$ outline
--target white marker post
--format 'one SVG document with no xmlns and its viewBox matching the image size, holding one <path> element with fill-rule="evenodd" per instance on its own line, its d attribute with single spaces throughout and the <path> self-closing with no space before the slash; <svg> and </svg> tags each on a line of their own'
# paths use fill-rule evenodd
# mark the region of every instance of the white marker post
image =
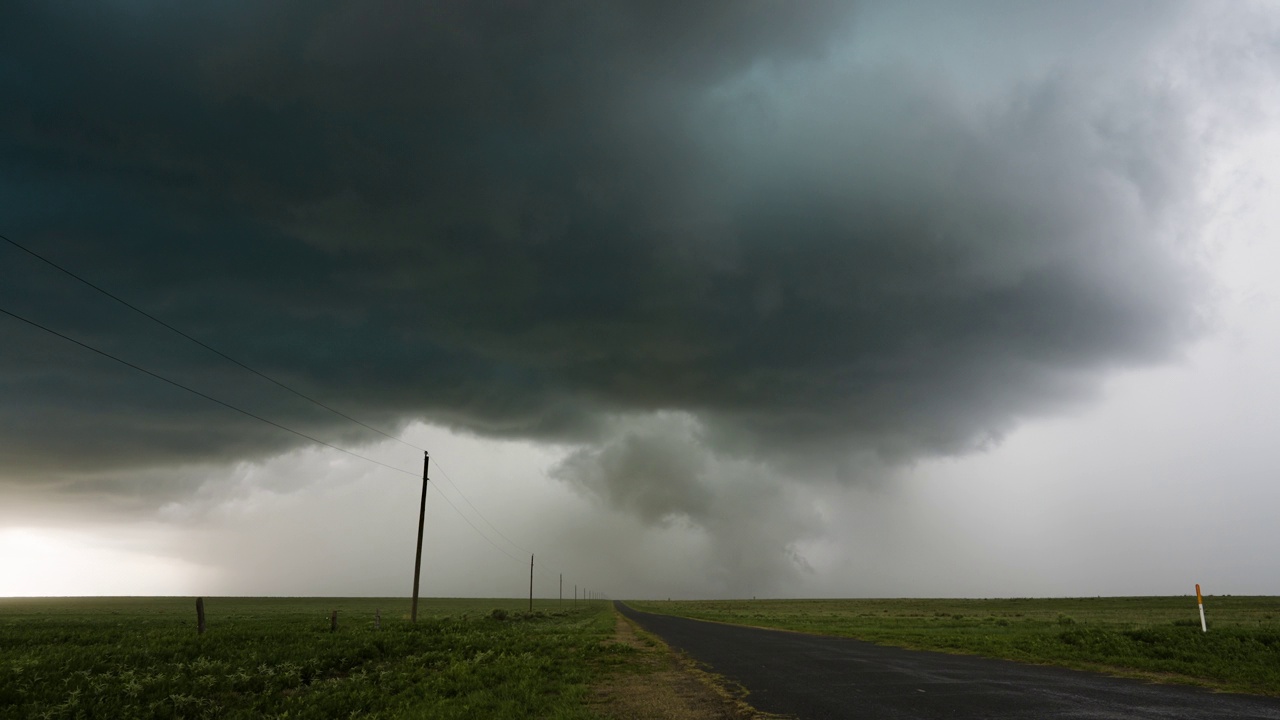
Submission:
<svg viewBox="0 0 1280 720">
<path fill-rule="evenodd" d="M 1203 632 L 1207 633 L 1207 627 L 1205 617 L 1204 608 L 1200 585 L 1196 583 L 1196 592 L 1200 618 Z"/>
</svg>

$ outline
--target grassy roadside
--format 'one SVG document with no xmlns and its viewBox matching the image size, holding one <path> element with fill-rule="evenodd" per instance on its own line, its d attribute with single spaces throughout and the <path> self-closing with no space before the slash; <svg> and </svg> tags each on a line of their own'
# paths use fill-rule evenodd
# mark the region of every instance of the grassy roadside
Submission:
<svg viewBox="0 0 1280 720">
<path fill-rule="evenodd" d="M 945 600 L 923 599 L 704 601 L 639 601 L 627 603 L 638 610 L 732 623 L 850 637 L 895 646 L 963 653 L 1107 672 L 1167 682 L 1195 684 L 1222 690 L 1280 696 L 1280 597 L 1207 597 L 1205 601 L 1211 631 L 1201 633 L 1194 597 L 1129 597 L 1117 598 Z"/>
<path fill-rule="evenodd" d="M 607 669 L 616 650 L 606 641 L 614 631 L 613 609 L 601 602 L 562 611 L 554 600 L 536 603 L 532 615 L 516 600 L 428 600 L 420 607 L 418 625 L 409 624 L 407 599 L 300 599 L 208 598 L 208 633 L 196 635 L 193 600 L 186 598 L 93 598 L 34 599 L 0 598 L 0 718 L 336 718 L 340 717 L 487 718 L 594 718 L 586 703 L 590 687 Z M 329 632 L 329 613 L 339 610 L 338 632 Z M 374 610 L 382 610 L 382 629 L 374 630 Z"/>
<path fill-rule="evenodd" d="M 773 717 L 755 710 L 744 699 L 746 693 L 739 688 L 731 688 L 725 680 L 704 670 L 691 660 L 674 652 L 659 638 L 645 631 L 618 613 L 612 644 L 618 651 L 617 660 L 593 688 L 593 707 L 604 717 L 614 720 L 766 720 Z"/>
</svg>

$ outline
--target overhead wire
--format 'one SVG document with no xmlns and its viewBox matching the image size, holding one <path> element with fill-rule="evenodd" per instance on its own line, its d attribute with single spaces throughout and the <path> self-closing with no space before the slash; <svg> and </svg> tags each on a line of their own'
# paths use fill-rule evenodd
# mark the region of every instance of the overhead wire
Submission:
<svg viewBox="0 0 1280 720">
<path fill-rule="evenodd" d="M 0 238 L 14 247 L 152 321 L 224 359 L 313 404 L 358 425 L 397 442 L 424 452 L 426 449 L 367 424 L 285 384 L 187 333 L 137 306 L 43 255 L 0 233 Z M 490 527 L 514 547 L 523 550 L 493 525 L 441 467 L 447 480 L 477 515 Z"/>
<path fill-rule="evenodd" d="M 518 563 L 524 562 L 512 555 L 500 546 L 489 537 L 473 523 L 466 516 L 448 497 L 448 496 L 437 487 L 437 493 L 473 530 L 497 550 L 505 555 L 512 560 Z"/>
<path fill-rule="evenodd" d="M 307 434 L 268 419 L 206 394 L 174 380 L 147 369 L 57 331 L 39 323 L 0 307 L 0 313 L 37 328 L 128 367 L 234 411 L 316 443 L 395 471 L 417 477 L 416 473 L 373 459 L 319 439 Z"/>
<path fill-rule="evenodd" d="M 443 466 L 433 457 L 431 462 L 470 507 L 476 512 L 477 516 L 496 533 L 505 540 L 514 548 L 522 552 L 529 552 L 523 546 L 513 540 L 487 519 L 484 515 L 467 497 L 453 480 Z M 540 567 L 552 572 L 560 572 L 545 561 L 535 561 L 535 566 Z"/>
<path fill-rule="evenodd" d="M 190 387 L 184 384 L 69 336 L 40 323 L 0 307 L 0 313 L 137 371 L 228 409 L 318 444 L 354 457 L 415 478 L 419 477 L 418 473 L 394 466 L 341 447 L 276 422 Z M 469 519 L 465 515 L 443 492 L 438 492 L 439 496 L 479 535 L 495 548 L 514 561 L 522 562 L 497 544 Z"/>
<path fill-rule="evenodd" d="M 426 452 L 424 448 L 383 431 L 332 407 L 272 377 L 181 330 L 56 262 L 1 233 L 0 239 L 45 264 L 227 361 L 315 405 L 364 428 L 409 447 Z M 324 441 L 257 415 L 198 391 L 16 314 L 0 308 L 1 313 L 50 333 L 70 342 L 227 408 L 313 442 L 401 473 L 417 477 L 416 473 L 367 457 Z M 467 496 L 438 461 L 433 458 L 437 467 L 449 484 L 484 523 L 517 550 L 525 551 L 494 525 Z M 522 562 L 497 544 L 475 525 L 443 492 L 441 496 L 473 530 L 506 556 L 517 562 Z"/>
<path fill-rule="evenodd" d="M 365 423 L 293 388 L 282 382 L 211 346 L 138 307 L 68 269 L 4 235 L 0 234 L 0 239 L 126 307 L 224 359 L 258 376 L 295 395 L 347 420 L 387 438 L 424 452 L 425 449 Z"/>
<path fill-rule="evenodd" d="M 519 544 L 512 540 L 499 529 L 491 523 L 475 505 L 470 500 L 452 479 L 449 474 L 436 458 L 432 458 L 432 462 L 441 473 L 446 480 L 458 493 L 462 498 L 490 528 L 505 540 L 513 547 L 523 552 L 525 549 Z"/>
</svg>

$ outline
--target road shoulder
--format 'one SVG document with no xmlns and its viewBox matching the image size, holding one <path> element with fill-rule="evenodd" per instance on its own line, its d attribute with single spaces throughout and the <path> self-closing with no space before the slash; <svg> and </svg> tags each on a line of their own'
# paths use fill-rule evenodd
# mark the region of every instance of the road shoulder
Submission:
<svg viewBox="0 0 1280 720">
<path fill-rule="evenodd" d="M 615 632 L 610 644 L 626 655 L 627 661 L 611 671 L 593 689 L 590 702 L 593 711 L 612 720 L 764 720 L 780 717 L 758 712 L 742 699 L 744 693 L 732 687 L 722 678 L 701 668 L 692 660 L 673 650 L 658 637 L 645 631 L 615 609 Z"/>
</svg>

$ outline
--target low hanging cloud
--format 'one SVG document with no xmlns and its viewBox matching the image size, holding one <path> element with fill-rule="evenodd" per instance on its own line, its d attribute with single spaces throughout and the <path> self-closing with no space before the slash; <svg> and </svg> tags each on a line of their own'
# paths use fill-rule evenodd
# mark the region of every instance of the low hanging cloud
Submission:
<svg viewBox="0 0 1280 720">
<path fill-rule="evenodd" d="M 761 508 L 788 477 L 865 481 L 870 468 L 982 448 L 1026 418 L 1086 400 L 1110 369 L 1167 361 L 1204 327 L 1205 280 L 1193 257 L 1202 152 L 1198 80 L 1221 71 L 1203 56 L 1171 52 L 1195 15 L 1181 4 L 1047 8 L 866 3 L 538 3 L 497 6 L 387 1 L 193 5 L 102 3 L 90 9 L 14 1 L 0 10 L 0 90 L 0 210 L 3 232 L 270 375 L 389 432 L 418 419 L 485 435 L 564 443 L 574 448 L 554 473 L 603 505 L 655 524 L 685 522 L 742 548 L 741 518 L 757 514 L 783 529 L 767 543 L 789 568 L 804 567 L 794 545 L 820 524 L 803 504 L 775 517 Z M 133 471 L 270 458 L 306 443 L 6 319 L 0 323 L 0 477 L 13 486 L 74 494 Z M 0 306 L 310 435 L 354 446 L 377 439 L 164 332 L 9 247 L 0 247 Z"/>
<path fill-rule="evenodd" d="M 712 490 L 709 486 L 711 463 L 699 441 L 697 427 L 686 418 L 657 416 L 632 425 L 602 444 L 580 449 L 566 457 L 553 471 L 556 476 L 618 510 L 632 512 L 647 523 L 665 523 L 681 517 L 698 520 L 703 519 L 710 510 Z"/>
<path fill-rule="evenodd" d="M 613 511 L 634 516 L 649 526 L 683 531 L 706 542 L 700 557 L 707 581 L 729 597 L 778 590 L 782 583 L 813 570 L 799 548 L 801 542 L 823 536 L 828 528 L 811 501 L 790 488 L 759 463 L 718 455 L 706 445 L 697 421 L 688 415 L 661 413 L 620 423 L 606 441 L 576 450 L 551 469 L 551 475 Z"/>
</svg>

